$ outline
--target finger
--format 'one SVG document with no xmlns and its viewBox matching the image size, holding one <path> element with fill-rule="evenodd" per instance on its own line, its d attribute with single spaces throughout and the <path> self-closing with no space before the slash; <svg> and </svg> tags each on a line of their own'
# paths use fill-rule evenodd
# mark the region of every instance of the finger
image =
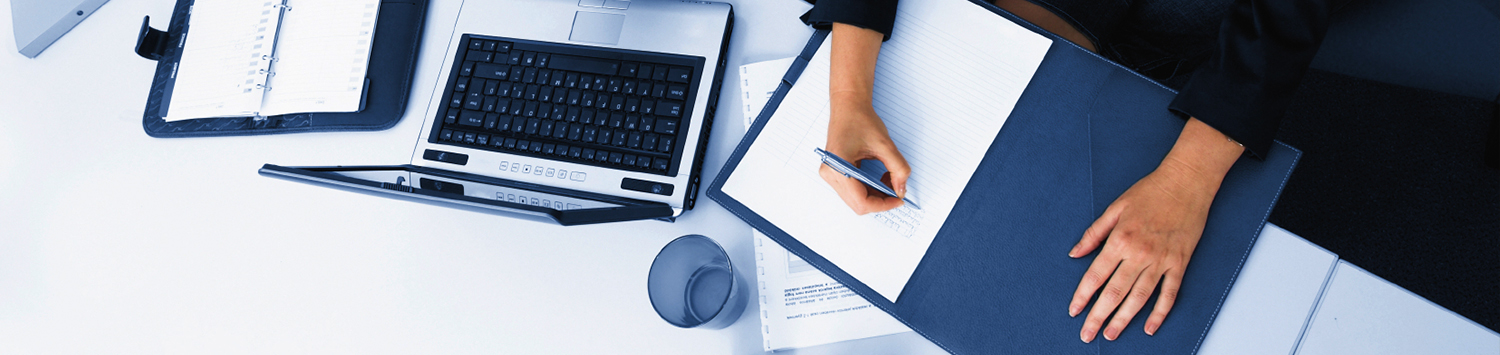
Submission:
<svg viewBox="0 0 1500 355">
<path fill-rule="evenodd" d="M 1104 239 L 1108 236 L 1118 223 L 1120 214 L 1123 209 L 1112 203 L 1101 216 L 1097 219 L 1088 227 L 1080 240 L 1070 251 L 1068 255 L 1073 258 L 1079 258 L 1089 254 L 1102 244 Z"/>
<path fill-rule="evenodd" d="M 1174 304 L 1179 290 L 1182 277 L 1182 272 L 1175 269 L 1166 272 L 1161 283 L 1161 291 L 1153 310 L 1146 322 L 1144 326 L 1144 331 L 1149 335 L 1153 335 L 1158 330 Z"/>
<path fill-rule="evenodd" d="M 1099 297 L 1090 310 L 1080 334 L 1081 339 L 1085 342 L 1091 342 L 1110 314 L 1114 312 L 1116 308 L 1125 297 L 1135 283 L 1140 274 L 1140 268 L 1128 260 L 1124 260 L 1101 292 Z"/>
<path fill-rule="evenodd" d="M 1103 253 L 1095 259 L 1089 268 L 1084 274 L 1076 290 L 1069 307 L 1069 313 L 1070 317 L 1078 315 L 1094 294 L 1109 278 L 1114 273 L 1121 260 L 1113 254 Z"/>
<path fill-rule="evenodd" d="M 893 143 L 886 145 L 880 145 L 874 148 L 873 154 L 876 159 L 882 162 L 891 176 L 890 181 L 890 185 L 897 193 L 897 197 L 905 197 L 906 191 L 906 183 L 911 173 L 911 169 L 906 160 Z"/>
<path fill-rule="evenodd" d="M 874 190 L 854 179 L 846 177 L 826 166 L 821 166 L 819 172 L 821 177 L 832 187 L 839 196 L 856 214 L 861 215 L 873 212 L 883 211 L 899 207 L 901 203 L 900 199 L 888 197 L 878 191 Z"/>
<path fill-rule="evenodd" d="M 1113 317 L 1103 332 L 1105 338 L 1112 341 L 1118 338 L 1124 329 L 1149 299 L 1161 277 L 1160 272 L 1153 267 L 1147 267 L 1137 279 L 1129 294 L 1121 304 Z"/>
</svg>

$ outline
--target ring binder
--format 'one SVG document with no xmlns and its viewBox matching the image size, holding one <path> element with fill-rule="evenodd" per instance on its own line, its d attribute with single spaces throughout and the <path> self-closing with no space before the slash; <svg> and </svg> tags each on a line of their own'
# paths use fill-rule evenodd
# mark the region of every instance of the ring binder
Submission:
<svg viewBox="0 0 1500 355">
<path fill-rule="evenodd" d="M 151 137 L 166 138 L 254 135 L 330 131 L 370 131 L 388 129 L 398 123 L 405 113 L 415 69 L 416 55 L 420 44 L 430 0 L 394 1 L 380 1 L 377 6 L 380 14 L 373 25 L 372 48 L 358 110 L 351 112 L 316 112 L 270 115 L 263 111 L 247 111 L 241 115 L 167 121 L 169 107 L 191 104 L 182 100 L 173 100 L 175 89 L 185 89 L 176 85 L 176 78 L 180 70 L 189 19 L 196 0 L 176 0 L 168 26 L 152 28 L 147 17 L 140 26 L 135 50 L 141 57 L 157 62 L 156 71 L 142 117 L 142 128 Z M 250 18 L 267 18 L 265 25 L 279 24 L 278 15 L 290 17 L 289 6 L 277 6 L 280 11 L 270 11 L 272 6 L 256 2 L 252 7 L 256 10 Z M 239 73 L 252 77 L 262 69 L 266 70 L 265 77 L 282 77 L 275 66 L 262 67 L 272 63 L 249 58 L 259 63 Z M 275 36 L 265 35 L 255 43 L 274 50 Z M 274 80 L 257 79 L 239 88 L 250 89 L 256 82 L 276 88 Z M 266 0 L 271 3 L 286 5 L 295 0 Z M 266 32 L 280 32 L 281 28 L 266 26 Z M 196 1 L 200 7 L 210 5 L 207 1 Z M 326 2 L 309 1 L 315 7 Z M 298 10 L 303 13 L 313 8 Z"/>
</svg>

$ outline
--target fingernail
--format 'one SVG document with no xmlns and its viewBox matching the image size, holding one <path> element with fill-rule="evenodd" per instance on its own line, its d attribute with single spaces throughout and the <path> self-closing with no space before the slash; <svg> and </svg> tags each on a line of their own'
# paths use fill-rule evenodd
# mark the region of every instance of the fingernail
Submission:
<svg viewBox="0 0 1500 355">
<path fill-rule="evenodd" d="M 1081 310 L 1079 306 L 1074 305 L 1070 305 L 1069 312 L 1070 317 L 1076 317 L 1076 316 Z"/>
<path fill-rule="evenodd" d="M 1154 336 L 1155 331 L 1156 331 L 1158 326 L 1149 324 L 1145 326 L 1145 332 L 1150 336 Z"/>
<path fill-rule="evenodd" d="M 1095 335 L 1095 332 L 1084 328 L 1080 335 L 1081 340 L 1085 343 L 1088 343 L 1092 341 Z"/>
<path fill-rule="evenodd" d="M 1103 334 L 1106 339 L 1110 341 L 1114 341 L 1118 336 L 1118 331 L 1114 329 L 1106 329 Z"/>
</svg>

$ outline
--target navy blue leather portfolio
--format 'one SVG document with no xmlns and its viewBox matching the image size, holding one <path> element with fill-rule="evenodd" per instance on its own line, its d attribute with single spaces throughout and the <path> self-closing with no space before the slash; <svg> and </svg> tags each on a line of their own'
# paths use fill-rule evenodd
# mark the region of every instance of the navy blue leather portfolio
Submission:
<svg viewBox="0 0 1500 355">
<path fill-rule="evenodd" d="M 1175 141 L 1186 121 L 1165 109 L 1176 93 L 1157 83 L 1035 27 L 1002 10 L 976 1 L 977 5 L 996 13 L 996 21 L 1011 20 L 1054 40 L 1040 66 L 897 300 L 893 303 L 723 191 L 724 185 L 829 32 L 817 31 L 774 95 L 707 192 L 708 196 L 774 240 L 946 350 L 958 354 L 1018 353 L 1023 354 L 1186 354 L 1196 353 L 1301 152 L 1278 142 L 1264 161 L 1243 157 L 1232 167 L 1211 207 L 1206 228 L 1187 269 L 1175 306 L 1155 336 L 1147 336 L 1142 330 L 1155 296 L 1115 342 L 1100 337 L 1088 344 L 1078 340 L 1087 309 L 1077 317 L 1067 316 L 1068 305 L 1079 281 L 1097 253 L 1076 260 L 1066 255 L 1090 224 L 1124 191 L 1157 167 Z"/>
</svg>

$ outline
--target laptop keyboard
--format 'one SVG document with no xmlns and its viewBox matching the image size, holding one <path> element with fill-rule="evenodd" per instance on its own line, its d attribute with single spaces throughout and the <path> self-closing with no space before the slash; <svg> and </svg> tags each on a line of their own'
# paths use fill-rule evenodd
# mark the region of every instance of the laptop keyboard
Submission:
<svg viewBox="0 0 1500 355">
<path fill-rule="evenodd" d="M 439 109 L 430 142 L 557 160 L 607 168 L 674 176 L 681 161 L 698 75 L 702 74 L 703 58 L 655 53 L 598 48 L 465 34 L 444 97 L 444 107 Z"/>
</svg>

